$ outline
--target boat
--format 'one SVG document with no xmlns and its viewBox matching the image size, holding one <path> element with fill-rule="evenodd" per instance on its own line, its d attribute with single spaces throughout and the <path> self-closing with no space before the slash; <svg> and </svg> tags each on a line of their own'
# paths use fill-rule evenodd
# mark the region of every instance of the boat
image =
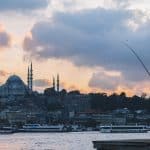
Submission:
<svg viewBox="0 0 150 150">
<path fill-rule="evenodd" d="M 145 133 L 149 131 L 147 130 L 146 126 L 139 125 L 141 126 L 137 125 L 133 126 L 134 125 L 130 126 L 128 125 L 116 126 L 110 125 L 112 126 L 100 126 L 100 132 L 103 133 Z"/>
<path fill-rule="evenodd" d="M 65 130 L 64 125 L 47 125 L 33 124 L 26 124 L 20 129 L 18 130 L 21 132 L 65 132 Z"/>
<path fill-rule="evenodd" d="M 0 127 L 0 134 L 10 134 L 15 132 L 17 130 L 15 128 L 11 127 Z"/>
<path fill-rule="evenodd" d="M 150 130 L 150 126 L 146 126 L 146 128 L 149 132 Z"/>
</svg>

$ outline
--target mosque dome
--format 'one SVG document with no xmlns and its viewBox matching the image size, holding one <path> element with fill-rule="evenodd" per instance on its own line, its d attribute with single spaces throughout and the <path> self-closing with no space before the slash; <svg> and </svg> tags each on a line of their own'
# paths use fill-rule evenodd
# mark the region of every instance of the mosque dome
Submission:
<svg viewBox="0 0 150 150">
<path fill-rule="evenodd" d="M 15 75 L 13 75 L 9 77 L 4 85 L 0 87 L 0 89 L 1 93 L 5 96 L 14 95 L 14 96 L 19 95 L 25 95 L 27 91 L 27 87 L 24 83 L 19 76 Z"/>
<path fill-rule="evenodd" d="M 6 84 L 12 84 L 16 83 L 19 84 L 23 84 L 23 82 L 20 77 L 16 75 L 13 75 L 11 76 L 7 79 Z"/>
</svg>

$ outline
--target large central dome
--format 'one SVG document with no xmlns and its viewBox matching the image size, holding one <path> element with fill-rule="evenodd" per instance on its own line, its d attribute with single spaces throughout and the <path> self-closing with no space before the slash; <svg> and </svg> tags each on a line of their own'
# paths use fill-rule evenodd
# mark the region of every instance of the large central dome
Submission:
<svg viewBox="0 0 150 150">
<path fill-rule="evenodd" d="M 20 77 L 16 75 L 13 75 L 11 76 L 7 79 L 6 84 L 18 83 L 22 83 L 23 82 Z"/>
<path fill-rule="evenodd" d="M 19 76 L 15 75 L 11 75 L 13 76 L 10 76 L 7 80 L 5 84 L 0 87 L 0 93 L 1 93 L 0 95 L 2 96 L 6 96 L 15 95 L 13 96 L 21 95 L 25 95 L 27 91 L 27 87 L 24 83 Z"/>
</svg>

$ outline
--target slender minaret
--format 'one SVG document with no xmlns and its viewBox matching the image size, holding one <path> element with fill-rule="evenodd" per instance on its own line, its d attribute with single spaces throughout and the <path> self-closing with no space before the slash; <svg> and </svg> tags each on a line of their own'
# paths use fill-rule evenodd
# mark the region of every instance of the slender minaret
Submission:
<svg viewBox="0 0 150 150">
<path fill-rule="evenodd" d="M 27 80 L 27 84 L 29 90 L 30 88 L 30 70 L 28 69 L 30 69 L 28 65 L 28 67 Z"/>
<path fill-rule="evenodd" d="M 33 72 L 32 63 L 31 61 L 30 74 L 30 88 L 32 92 L 33 89 Z"/>
<path fill-rule="evenodd" d="M 59 74 L 57 74 L 57 92 L 59 92 Z"/>
<path fill-rule="evenodd" d="M 55 91 L 55 79 L 53 75 L 53 88 Z"/>
</svg>

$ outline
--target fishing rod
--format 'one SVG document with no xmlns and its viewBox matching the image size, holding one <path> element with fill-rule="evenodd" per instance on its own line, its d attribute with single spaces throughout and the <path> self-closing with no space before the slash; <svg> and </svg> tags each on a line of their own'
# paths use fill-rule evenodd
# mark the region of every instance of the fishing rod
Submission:
<svg viewBox="0 0 150 150">
<path fill-rule="evenodd" d="M 142 60 L 138 55 L 134 49 L 128 44 L 124 42 L 123 43 L 133 54 L 138 60 L 141 64 L 144 69 L 145 69 L 146 72 L 150 77 L 150 73 L 148 69 Z"/>
</svg>

